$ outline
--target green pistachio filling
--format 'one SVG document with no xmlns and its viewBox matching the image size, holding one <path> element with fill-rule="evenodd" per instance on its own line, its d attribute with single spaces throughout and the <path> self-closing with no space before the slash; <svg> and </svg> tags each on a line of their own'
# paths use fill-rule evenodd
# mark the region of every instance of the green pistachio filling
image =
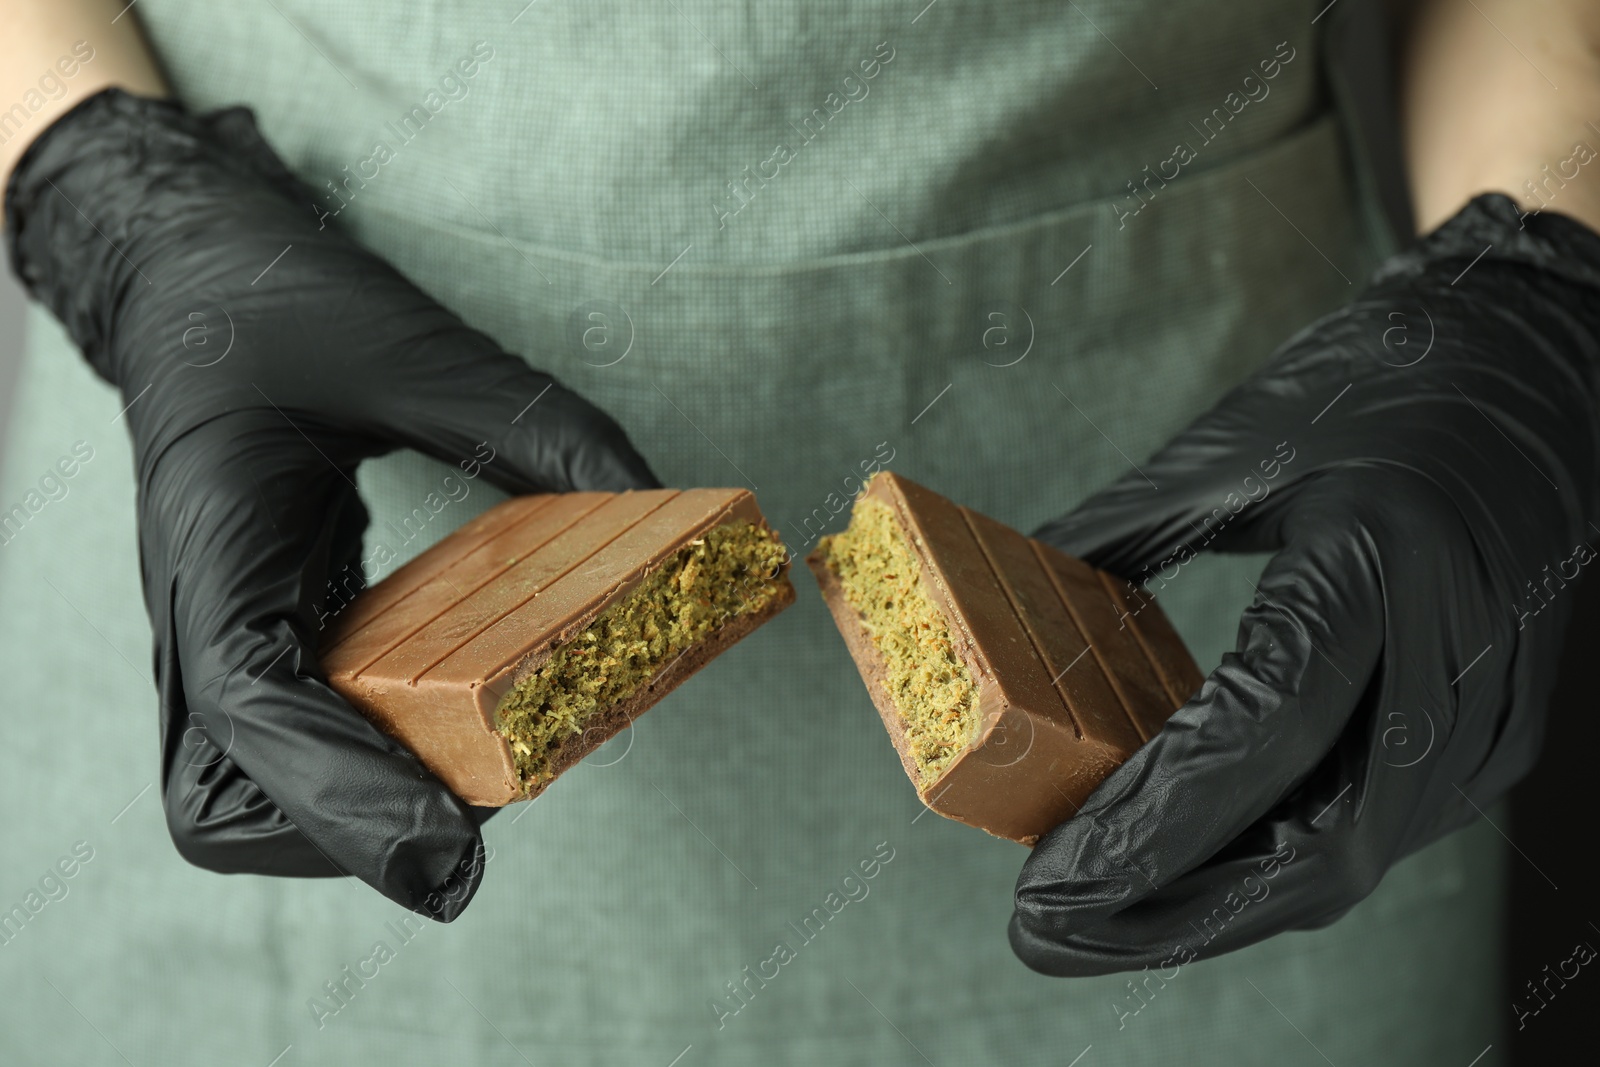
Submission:
<svg viewBox="0 0 1600 1067">
<path fill-rule="evenodd" d="M 822 539 L 818 548 L 839 579 L 846 601 L 860 613 L 864 627 L 885 665 L 884 684 L 902 719 L 911 757 L 920 774 L 921 787 L 936 781 L 976 734 L 980 723 L 977 687 L 966 664 L 955 653 L 947 620 L 929 599 L 919 579 L 920 566 L 890 507 L 869 497 L 857 500 L 847 530 Z"/>
<path fill-rule="evenodd" d="M 779 577 L 786 553 L 775 533 L 754 523 L 738 522 L 715 527 L 674 554 L 504 695 L 496 710 L 496 727 L 511 745 L 517 773 L 527 789 L 551 780 L 563 746 L 574 742 L 602 716 L 735 617 L 763 612 L 783 590 Z"/>
</svg>

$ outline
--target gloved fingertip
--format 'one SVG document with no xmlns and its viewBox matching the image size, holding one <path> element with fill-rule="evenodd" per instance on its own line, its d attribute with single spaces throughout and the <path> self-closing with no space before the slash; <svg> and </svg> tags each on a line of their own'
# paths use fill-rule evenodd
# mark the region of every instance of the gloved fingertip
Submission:
<svg viewBox="0 0 1600 1067">
<path fill-rule="evenodd" d="M 597 434 L 595 440 L 585 445 L 575 458 L 572 474 L 575 486 L 587 490 L 620 492 L 630 490 L 649 490 L 662 488 L 661 482 L 620 426 L 614 424 Z"/>
<path fill-rule="evenodd" d="M 475 895 L 482 881 L 487 862 L 493 858 L 493 850 L 487 847 L 480 837 L 474 832 L 473 839 L 443 880 L 412 906 L 412 910 L 442 923 L 452 922 L 462 914 Z"/>
<path fill-rule="evenodd" d="M 1028 919 L 1020 911 L 1013 914 L 1007 925 L 1007 939 L 1016 958 L 1034 972 L 1048 976 L 1056 977 L 1064 975 L 1056 959 L 1055 944 L 1047 938 L 1041 937 Z"/>
<path fill-rule="evenodd" d="M 1080 923 L 1075 922 L 1074 894 L 1067 888 L 1054 883 L 1037 886 L 1018 885 L 1014 893 L 1014 910 L 1010 925 L 1014 945 L 1018 938 L 1026 938 L 1030 944 L 1040 942 L 1051 942 L 1070 935 Z"/>
<path fill-rule="evenodd" d="M 585 479 L 586 487 L 595 490 L 618 492 L 630 490 L 638 491 L 659 489 L 663 487 L 662 483 L 641 457 L 630 448 L 625 451 L 603 457 L 595 470 Z"/>
</svg>

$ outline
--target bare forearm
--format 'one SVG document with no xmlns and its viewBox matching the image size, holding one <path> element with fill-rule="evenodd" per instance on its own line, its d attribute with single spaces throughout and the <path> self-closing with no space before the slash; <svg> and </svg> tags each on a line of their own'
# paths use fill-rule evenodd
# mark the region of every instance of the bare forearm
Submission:
<svg viewBox="0 0 1600 1067">
<path fill-rule="evenodd" d="M 1591 0 L 1419 0 L 1401 53 L 1402 121 L 1418 227 L 1425 232 L 1447 219 L 1474 195 L 1494 190 L 1512 197 L 1527 210 L 1557 210 L 1600 230 L 1600 5 Z"/>
<path fill-rule="evenodd" d="M 126 0 L 0 0 L 0 119 L 0 187 L 5 182 L 28 145 L 57 118 L 90 95 L 113 85 L 143 95 L 166 95 L 166 84 Z"/>
</svg>

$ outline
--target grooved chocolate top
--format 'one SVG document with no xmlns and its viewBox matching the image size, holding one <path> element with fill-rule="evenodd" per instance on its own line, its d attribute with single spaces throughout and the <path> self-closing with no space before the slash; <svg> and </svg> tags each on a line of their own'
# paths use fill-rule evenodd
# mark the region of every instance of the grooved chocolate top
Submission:
<svg viewBox="0 0 1600 1067">
<path fill-rule="evenodd" d="M 1148 595 L 1125 591 L 1120 580 L 889 471 L 874 477 L 863 496 L 890 506 L 918 561 L 923 588 L 948 621 L 956 650 L 978 683 L 981 724 L 970 746 L 934 782 L 919 782 L 901 714 L 884 685 L 886 666 L 821 551 L 807 558 L 904 764 L 925 803 L 940 813 L 1026 843 L 1075 812 L 1094 787 L 1150 737 L 1204 680 L 1169 621 Z"/>
<path fill-rule="evenodd" d="M 573 493 L 521 497 L 506 501 L 463 526 L 357 598 L 336 621 L 322 648 L 322 664 L 334 689 L 408 747 L 460 796 L 474 804 L 502 804 L 522 796 L 506 741 L 494 730 L 493 711 L 506 690 L 691 540 L 717 525 L 740 520 L 765 525 L 753 496 L 744 489 L 662 490 L 618 493 Z M 786 592 L 759 619 L 731 621 L 628 699 L 626 713 L 611 733 L 648 708 L 727 645 L 793 600 L 786 576 L 778 579 Z"/>
</svg>

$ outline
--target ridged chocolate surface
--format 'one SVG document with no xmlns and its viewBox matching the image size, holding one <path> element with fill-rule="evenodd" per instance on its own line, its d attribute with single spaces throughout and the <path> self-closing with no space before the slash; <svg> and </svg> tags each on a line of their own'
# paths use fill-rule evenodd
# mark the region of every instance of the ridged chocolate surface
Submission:
<svg viewBox="0 0 1600 1067">
<path fill-rule="evenodd" d="M 503 693 L 683 546 L 715 526 L 741 520 L 761 524 L 762 518 L 753 496 L 743 488 L 530 495 L 503 502 L 451 534 L 357 598 L 337 619 L 322 649 L 322 665 L 333 688 L 406 746 L 463 799 L 477 805 L 501 805 L 524 797 L 507 742 L 494 730 L 494 711 Z M 612 736 L 720 652 L 793 601 L 792 586 L 781 576 L 782 595 L 763 612 L 737 617 L 687 652 L 615 708 L 600 709 L 595 728 L 563 747 L 557 773 Z"/>
<path fill-rule="evenodd" d="M 873 478 L 864 496 L 891 507 L 919 562 L 921 584 L 950 626 L 954 646 L 978 684 L 981 725 L 975 741 L 934 782 L 922 784 L 906 738 L 903 719 L 885 685 L 885 663 L 821 552 L 807 558 L 905 767 L 926 804 L 936 812 L 1025 844 L 1076 812 L 1095 787 L 1147 739 L 1202 685 L 1204 678 L 1160 607 L 1116 578 L 893 473 L 884 471 Z"/>
</svg>

